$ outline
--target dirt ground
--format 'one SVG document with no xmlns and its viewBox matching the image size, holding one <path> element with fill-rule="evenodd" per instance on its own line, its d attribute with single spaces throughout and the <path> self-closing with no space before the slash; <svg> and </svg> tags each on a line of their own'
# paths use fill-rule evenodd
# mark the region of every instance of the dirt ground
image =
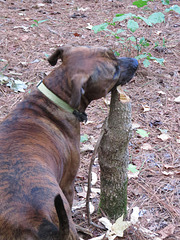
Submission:
<svg viewBox="0 0 180 240">
<path fill-rule="evenodd" d="M 151 52 L 156 57 L 165 59 L 165 64 L 162 66 L 154 62 L 147 68 L 143 68 L 141 60 L 139 69 L 132 82 L 123 87 L 132 100 L 132 108 L 133 136 L 129 145 L 130 163 L 136 165 L 139 172 L 138 176 L 129 179 L 128 188 L 128 218 L 134 206 L 140 207 L 139 222 L 128 229 L 123 239 L 139 240 L 144 239 L 164 239 L 169 240 L 180 239 L 180 147 L 180 105 L 174 101 L 180 94 L 180 53 L 180 30 L 179 15 L 174 12 L 168 12 L 164 23 L 159 24 L 151 28 L 140 24 L 139 36 L 143 36 L 152 44 Z M 65 44 L 78 45 L 96 45 L 109 47 L 119 52 L 121 56 L 135 56 L 136 52 L 132 50 L 128 52 L 112 37 L 107 37 L 104 32 L 96 34 L 86 27 L 90 25 L 96 25 L 112 20 L 116 13 L 132 13 L 149 15 L 179 3 L 179 1 L 170 1 L 170 6 L 163 6 L 159 1 L 149 2 L 147 12 L 132 5 L 132 1 L 118 0 L 53 0 L 53 3 L 46 3 L 42 1 L 8 0 L 0 0 L 0 72 L 9 78 L 19 79 L 27 83 L 28 89 L 23 93 L 16 93 L 4 84 L 0 84 L 0 122 L 6 116 L 31 88 L 53 69 L 47 63 L 47 55 L 51 54 L 57 47 Z M 83 239 L 89 239 L 103 234 L 103 231 L 93 226 L 88 226 L 86 212 L 84 204 L 86 192 L 89 162 L 103 123 L 105 118 L 108 114 L 109 106 L 105 105 L 105 100 L 101 99 L 91 104 L 87 109 L 88 119 L 87 124 L 81 124 L 81 135 L 88 134 L 88 141 L 82 143 L 81 164 L 75 183 L 75 196 L 73 212 L 75 222 L 80 226 L 89 230 L 89 234 L 82 233 Z M 97 211 L 100 184 L 99 179 L 99 166 L 97 160 L 92 169 L 97 174 L 98 180 L 93 187 L 97 192 L 91 194 L 91 200 L 95 208 L 91 219 L 98 224 L 98 219 L 104 215 Z M 164 37 L 166 41 L 166 46 L 160 50 L 153 50 L 153 44 L 156 40 L 162 42 Z M 137 128 L 145 130 L 150 134 L 143 138 L 136 132 Z M 39 21 L 49 19 L 33 27 L 31 25 L 37 23 L 33 20 Z M 163 132 L 168 139 L 161 138 Z"/>
</svg>

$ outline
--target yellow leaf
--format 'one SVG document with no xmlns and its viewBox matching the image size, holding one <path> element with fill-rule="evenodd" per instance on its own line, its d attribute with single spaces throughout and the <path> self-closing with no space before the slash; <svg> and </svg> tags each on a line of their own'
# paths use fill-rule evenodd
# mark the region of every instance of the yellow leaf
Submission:
<svg viewBox="0 0 180 240">
<path fill-rule="evenodd" d="M 131 224 L 131 222 L 129 221 L 123 221 L 123 214 L 121 217 L 117 219 L 115 223 L 113 224 L 111 228 L 111 232 L 108 234 L 112 235 L 114 234 L 119 237 L 123 237 L 123 233 L 125 229 L 126 230 Z"/>
</svg>

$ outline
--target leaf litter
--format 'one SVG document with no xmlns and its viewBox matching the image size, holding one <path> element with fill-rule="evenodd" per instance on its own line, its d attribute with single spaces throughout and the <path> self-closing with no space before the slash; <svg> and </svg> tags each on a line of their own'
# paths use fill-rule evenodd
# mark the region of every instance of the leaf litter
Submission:
<svg viewBox="0 0 180 240">
<path fill-rule="evenodd" d="M 176 41 L 179 36 L 179 28 L 177 22 L 177 13 L 171 11 L 172 7 L 177 5 L 179 1 L 173 1 L 166 16 L 165 25 L 160 23 L 157 27 L 143 29 L 145 36 L 150 42 L 156 40 L 158 36 L 166 38 L 166 52 L 154 52 L 156 57 L 165 59 L 164 67 L 154 64 L 147 68 L 140 67 L 133 81 L 124 87 L 131 99 L 132 105 L 132 121 L 140 125 L 134 127 L 133 134 L 129 148 L 130 162 L 135 165 L 138 163 L 138 175 L 129 179 L 128 186 L 128 221 L 130 221 L 130 213 L 134 206 L 138 206 L 143 211 L 137 223 L 124 231 L 124 236 L 120 238 L 129 240 L 160 239 L 176 239 L 180 236 L 179 215 L 179 196 L 180 192 L 179 171 L 180 154 L 179 147 L 179 83 L 178 56 L 179 46 Z M 127 53 L 121 44 L 116 44 L 113 38 L 106 38 L 103 32 L 95 34 L 91 30 L 86 28 L 113 20 L 114 13 L 127 13 L 132 12 L 136 15 L 138 10 L 134 5 L 132 9 L 132 1 L 120 1 L 116 0 L 110 1 L 103 0 L 99 1 L 86 1 L 82 0 L 68 1 L 63 0 L 60 2 L 55 0 L 50 4 L 43 4 L 40 0 L 31 2 L 14 0 L 9 2 L 5 1 L 0 1 L 1 25 L 0 31 L 1 37 L 1 49 L 0 59 L 6 59 L 6 61 L 0 61 L 0 71 L 6 78 L 0 77 L 0 122 L 22 98 L 24 93 L 14 91 L 6 86 L 6 80 L 14 76 L 11 71 L 22 74 L 23 81 L 28 82 L 28 86 L 37 84 L 45 73 L 52 71 L 52 67 L 49 66 L 43 53 L 50 55 L 55 48 L 64 44 L 81 45 L 100 45 L 109 47 L 120 52 L 122 56 L 134 56 L 134 52 Z M 75 186 L 82 186 L 83 192 L 80 197 L 75 190 L 75 207 L 80 202 L 79 208 L 73 210 L 74 222 L 89 230 L 94 237 L 103 235 L 106 231 L 87 225 L 85 205 L 85 187 L 87 186 L 88 166 L 93 149 L 81 153 L 81 165 L 76 180 Z M 97 140 L 104 120 L 107 115 L 109 107 L 102 99 L 91 103 L 87 111 L 90 124 L 81 124 L 81 134 L 92 136 Z M 92 168 L 97 175 L 97 181 L 91 190 L 96 189 L 92 194 L 91 201 L 94 207 L 92 215 L 93 221 L 98 223 L 103 214 L 98 211 L 100 188 L 100 169 L 97 161 Z M 163 7 L 156 2 L 149 2 L 147 12 L 153 10 L 155 4 L 159 11 L 163 11 Z M 36 27 L 30 27 L 34 19 L 40 21 L 45 19 L 50 19 Z M 160 120 L 162 129 L 169 131 L 159 133 L 159 126 L 155 124 L 150 126 L 149 122 L 153 123 Z M 141 137 L 136 129 L 142 129 L 149 133 L 147 137 Z M 87 17 L 70 18 L 74 13 L 78 14 L 84 11 Z M 164 141 L 156 137 L 164 133 L 172 137 Z M 152 150 L 140 148 L 147 142 L 151 145 Z M 150 111 L 142 111 L 142 105 L 150 107 Z M 89 239 L 93 237 L 83 234 L 82 239 Z M 17 14 L 23 9 L 23 15 Z M 94 142 L 87 142 L 94 147 Z M 146 153 L 153 154 L 152 158 Z M 25 94 L 31 89 L 27 88 Z M 174 8 L 178 11 L 178 7 Z"/>
</svg>

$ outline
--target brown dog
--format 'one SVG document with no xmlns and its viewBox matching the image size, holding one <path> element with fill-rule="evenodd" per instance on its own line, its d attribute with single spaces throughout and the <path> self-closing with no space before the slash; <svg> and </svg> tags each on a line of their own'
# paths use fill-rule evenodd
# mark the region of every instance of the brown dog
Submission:
<svg viewBox="0 0 180 240">
<path fill-rule="evenodd" d="M 55 240 L 60 239 L 65 240 L 78 239 L 77 234 L 71 216 L 71 208 L 73 200 L 73 186 L 75 177 L 79 166 L 80 156 L 79 152 L 80 132 L 80 126 L 79 121 L 86 120 L 85 109 L 92 100 L 105 96 L 115 85 L 123 84 L 131 79 L 137 67 L 137 60 L 127 58 L 117 60 L 112 51 L 105 48 L 73 47 L 65 46 L 57 50 L 49 59 L 50 65 L 55 65 L 59 57 L 62 61 L 61 66 L 57 68 L 49 74 L 39 86 L 21 102 L 17 106 L 0 125 L 0 240 Z"/>
</svg>

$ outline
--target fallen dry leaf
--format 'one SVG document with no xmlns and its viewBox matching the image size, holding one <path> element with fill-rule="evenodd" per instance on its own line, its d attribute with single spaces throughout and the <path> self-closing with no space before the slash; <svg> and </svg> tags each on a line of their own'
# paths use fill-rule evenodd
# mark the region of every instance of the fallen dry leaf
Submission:
<svg viewBox="0 0 180 240">
<path fill-rule="evenodd" d="M 141 147 L 141 149 L 146 150 L 152 150 L 152 148 L 150 144 L 148 143 L 144 143 Z"/>
<path fill-rule="evenodd" d="M 103 217 L 100 219 L 99 220 L 108 230 L 106 234 L 107 239 L 109 240 L 113 240 L 117 237 L 123 237 L 124 231 L 125 230 L 130 226 L 133 224 L 137 223 L 139 216 L 139 209 L 138 207 L 134 207 L 131 216 L 131 221 L 124 221 L 123 219 L 123 215 L 119 218 L 118 218 L 114 224 L 111 224 L 111 223 L 107 218 Z"/>
<path fill-rule="evenodd" d="M 133 173 L 133 172 L 128 171 L 128 176 L 129 180 L 131 178 L 138 178 L 139 172 L 139 171 Z"/>
<path fill-rule="evenodd" d="M 91 240 L 103 240 L 105 236 L 105 234 L 102 235 L 94 238 L 88 239 Z"/>
<path fill-rule="evenodd" d="M 118 235 L 118 237 L 123 237 L 124 231 L 125 230 L 131 225 L 131 222 L 129 221 L 123 221 L 123 216 L 119 218 L 118 218 L 114 224 L 112 226 L 112 231 L 109 232 L 109 234 L 108 238 L 111 240 L 115 239 Z"/>
<path fill-rule="evenodd" d="M 133 211 L 131 215 L 131 222 L 132 224 L 136 224 L 138 222 L 140 209 L 138 208 L 140 207 L 135 207 L 134 206 Z"/>
<path fill-rule="evenodd" d="M 85 144 L 87 145 L 83 145 L 80 149 L 81 154 L 82 153 L 88 151 L 93 151 L 94 149 L 93 145 L 89 144 Z"/>
<path fill-rule="evenodd" d="M 92 177 L 91 184 L 94 185 L 97 183 L 97 174 L 94 172 L 92 172 Z"/>
<path fill-rule="evenodd" d="M 136 123 L 132 123 L 132 129 L 140 128 L 140 124 Z"/>
<path fill-rule="evenodd" d="M 150 107 L 147 105 L 143 105 L 142 103 L 142 106 L 143 112 L 147 112 L 150 111 Z"/>
<path fill-rule="evenodd" d="M 162 166 L 167 169 L 172 169 L 176 168 L 176 166 L 165 164 Z"/>
<path fill-rule="evenodd" d="M 169 172 L 165 171 L 162 171 L 163 174 L 167 176 L 174 175 L 174 172 L 170 171 Z"/>
<path fill-rule="evenodd" d="M 105 217 L 103 217 L 99 219 L 99 222 L 103 224 L 106 228 L 106 229 L 110 230 L 112 226 L 111 222 L 109 221 L 110 220 Z"/>
<path fill-rule="evenodd" d="M 180 96 L 179 96 L 175 98 L 174 101 L 174 102 L 179 103 L 180 103 Z"/>
<path fill-rule="evenodd" d="M 86 29 L 91 30 L 92 30 L 93 27 L 94 26 L 89 23 L 87 23 Z"/>
<path fill-rule="evenodd" d="M 162 91 L 158 91 L 159 95 L 165 95 L 166 93 Z"/>
<path fill-rule="evenodd" d="M 164 133 L 160 135 L 157 137 L 163 141 L 165 141 L 171 138 L 168 134 Z"/>
</svg>

